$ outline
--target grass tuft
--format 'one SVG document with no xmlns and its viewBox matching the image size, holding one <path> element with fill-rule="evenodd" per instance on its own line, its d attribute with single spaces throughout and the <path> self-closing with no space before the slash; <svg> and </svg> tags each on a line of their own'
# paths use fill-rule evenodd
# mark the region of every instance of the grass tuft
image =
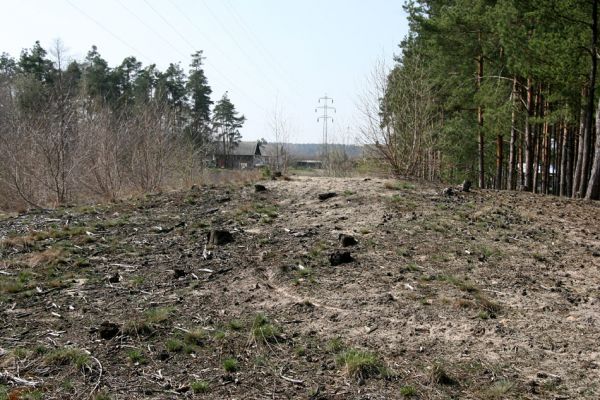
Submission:
<svg viewBox="0 0 600 400">
<path fill-rule="evenodd" d="M 238 361 L 234 358 L 228 358 L 223 361 L 223 367 L 226 372 L 234 372 L 238 370 L 239 366 Z"/>
<path fill-rule="evenodd" d="M 257 341 L 265 343 L 264 344 L 277 342 L 281 335 L 281 332 L 279 328 L 271 323 L 264 314 L 258 314 L 255 318 L 252 329 L 252 335 Z"/>
<path fill-rule="evenodd" d="M 412 386 L 407 386 L 409 385 L 405 386 L 402 386 L 400 389 L 400 394 L 405 397 L 409 397 L 416 396 L 417 393 L 415 388 Z"/>
<path fill-rule="evenodd" d="M 131 349 L 127 352 L 127 356 L 132 363 L 137 364 L 145 364 L 146 360 L 142 351 L 138 349 Z"/>
<path fill-rule="evenodd" d="M 190 384 L 190 386 L 192 390 L 195 394 L 204 393 L 208 392 L 209 388 L 209 383 L 205 381 L 195 381 Z"/>
<path fill-rule="evenodd" d="M 375 354 L 354 349 L 350 349 L 338 355 L 336 359 L 336 364 L 344 369 L 345 373 L 350 376 L 356 378 L 381 377 L 385 377 L 389 376 L 389 371 L 379 360 Z"/>
<path fill-rule="evenodd" d="M 185 334 L 184 339 L 185 343 L 190 344 L 188 345 L 202 346 L 204 343 L 207 337 L 207 332 L 203 329 L 195 329 Z"/>
<path fill-rule="evenodd" d="M 73 348 L 59 348 L 61 349 L 56 349 L 49 352 L 44 356 L 44 361 L 48 364 L 58 366 L 62 366 L 73 365 L 79 368 L 89 367 L 91 364 L 91 358 L 89 354 L 82 350 Z"/>
</svg>

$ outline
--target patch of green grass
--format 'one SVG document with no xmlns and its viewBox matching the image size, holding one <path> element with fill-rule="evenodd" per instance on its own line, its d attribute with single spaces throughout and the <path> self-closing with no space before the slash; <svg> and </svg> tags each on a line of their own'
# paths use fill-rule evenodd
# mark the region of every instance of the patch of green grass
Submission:
<svg viewBox="0 0 600 400">
<path fill-rule="evenodd" d="M 14 357 L 21 360 L 27 358 L 31 353 L 32 352 L 28 349 L 24 347 L 15 347 L 11 352 Z"/>
<path fill-rule="evenodd" d="M 413 262 L 406 265 L 406 270 L 410 272 L 418 272 L 421 270 L 416 263 Z"/>
<path fill-rule="evenodd" d="M 477 316 L 478 316 L 479 319 L 486 320 L 490 318 L 490 314 L 487 311 L 483 310 L 479 312 Z"/>
<path fill-rule="evenodd" d="M 44 397 L 44 392 L 40 391 L 42 390 L 32 390 L 24 393 L 20 395 L 19 399 L 22 400 L 42 400 Z"/>
<path fill-rule="evenodd" d="M 480 306 L 484 311 L 488 313 L 490 317 L 494 317 L 502 311 L 502 306 L 496 302 L 493 301 L 484 296 L 482 292 L 478 292 L 473 295 L 478 302 Z"/>
<path fill-rule="evenodd" d="M 229 321 L 227 325 L 228 328 L 233 331 L 239 331 L 243 329 L 244 325 L 242 321 L 237 319 L 232 319 L 234 320 Z"/>
<path fill-rule="evenodd" d="M 0 400 L 8 400 L 8 386 L 4 385 L 5 384 L 0 384 Z"/>
<path fill-rule="evenodd" d="M 73 390 L 74 386 L 72 381 L 69 379 L 65 379 L 60 385 L 62 389 L 66 391 L 70 391 Z"/>
<path fill-rule="evenodd" d="M 396 249 L 396 254 L 402 257 L 410 257 L 412 256 L 412 252 L 408 249 L 401 247 L 400 247 Z"/>
<path fill-rule="evenodd" d="M 1 281 L 0 284 L 0 292 L 7 294 L 14 294 L 22 292 L 26 290 L 27 288 L 24 284 L 16 280 L 12 279 L 7 279 L 9 280 Z"/>
<path fill-rule="evenodd" d="M 294 352 L 297 356 L 301 357 L 305 355 L 306 355 L 306 349 L 302 346 L 298 346 L 294 348 Z"/>
<path fill-rule="evenodd" d="M 166 341 L 165 346 L 168 352 L 179 352 L 183 351 L 184 347 L 184 343 L 180 340 L 175 338 L 172 338 Z"/>
<path fill-rule="evenodd" d="M 411 190 L 415 189 L 415 185 L 402 181 L 386 181 L 384 185 L 385 188 L 391 190 Z"/>
<path fill-rule="evenodd" d="M 406 385 L 407 386 L 402 386 L 400 389 L 400 394 L 405 397 L 411 397 L 416 395 L 417 393 L 416 389 L 412 386 Z"/>
<path fill-rule="evenodd" d="M 276 326 L 272 324 L 264 314 L 258 314 L 255 318 L 253 323 L 252 330 L 252 334 L 255 340 L 265 343 L 264 344 L 277 342 L 277 341 L 281 334 L 280 329 Z"/>
<path fill-rule="evenodd" d="M 204 345 L 205 342 L 207 338 L 207 334 L 205 330 L 203 329 L 195 329 L 185 334 L 184 339 L 185 343 L 190 344 L 188 345 L 200 346 Z"/>
<path fill-rule="evenodd" d="M 221 340 L 225 339 L 226 335 L 227 334 L 223 331 L 217 331 L 213 334 L 213 338 L 216 340 Z"/>
<path fill-rule="evenodd" d="M 342 194 L 347 197 L 350 196 L 354 195 L 356 193 L 350 190 L 345 190 Z"/>
<path fill-rule="evenodd" d="M 502 379 L 494 382 L 485 392 L 485 399 L 502 399 L 506 398 L 508 394 L 512 391 L 515 385 L 511 382 L 507 380 Z"/>
<path fill-rule="evenodd" d="M 132 363 L 135 364 L 144 364 L 147 362 L 145 357 L 143 353 L 140 349 L 131 349 L 127 351 L 127 356 Z"/>
<path fill-rule="evenodd" d="M 112 398 L 108 393 L 104 392 L 100 392 L 94 396 L 94 400 L 112 400 Z"/>
<path fill-rule="evenodd" d="M 461 279 L 453 275 L 439 275 L 437 278 L 438 280 L 447 282 L 455 286 L 459 289 L 466 292 L 473 293 L 478 292 L 478 288 L 471 282 L 466 280 Z"/>
<path fill-rule="evenodd" d="M 339 367 L 343 368 L 345 373 L 350 376 L 356 378 L 383 377 L 389 376 L 389 372 L 374 353 L 367 352 L 354 349 L 349 349 L 339 354 L 336 358 L 336 363 Z"/>
<path fill-rule="evenodd" d="M 434 364 L 433 368 L 431 370 L 431 378 L 432 382 L 442 385 L 447 385 L 449 386 L 459 384 L 456 380 L 448 374 L 445 368 L 440 362 Z"/>
<path fill-rule="evenodd" d="M 256 356 L 254 360 L 254 365 L 259 367 L 263 367 L 268 365 L 268 359 L 264 356 L 258 355 L 260 356 Z"/>
<path fill-rule="evenodd" d="M 330 339 L 326 344 L 326 350 L 332 353 L 337 353 L 345 349 L 345 347 L 346 347 L 341 338 L 337 337 L 337 338 Z"/>
<path fill-rule="evenodd" d="M 234 358 L 228 358 L 223 361 L 223 367 L 226 372 L 235 372 L 239 369 L 239 365 L 238 361 Z"/>
<path fill-rule="evenodd" d="M 254 206 L 254 211 L 257 213 L 267 217 L 273 219 L 278 217 L 278 209 L 276 205 L 273 205 L 257 203 Z"/>
<path fill-rule="evenodd" d="M 159 307 L 150 309 L 145 312 L 145 321 L 150 324 L 158 324 L 167 321 L 175 310 L 175 307 Z"/>
<path fill-rule="evenodd" d="M 192 390 L 195 394 L 204 393 L 208 392 L 210 387 L 208 382 L 199 380 L 201 381 L 195 381 L 190 384 L 190 386 Z"/>
<path fill-rule="evenodd" d="M 138 287 L 142 285 L 145 281 L 145 278 L 142 276 L 134 276 L 129 282 L 129 284 L 133 287 Z"/>
<path fill-rule="evenodd" d="M 125 325 L 123 329 L 123 334 L 130 336 L 147 336 L 153 333 L 154 331 L 153 327 L 146 322 L 145 320 L 141 319 L 133 319 L 135 320 L 128 321 Z"/>
<path fill-rule="evenodd" d="M 319 258 L 322 254 L 327 248 L 327 244 L 323 241 L 319 241 L 312 247 L 308 254 L 309 256 L 310 257 L 314 259 Z"/>
<path fill-rule="evenodd" d="M 44 357 L 44 361 L 48 364 L 60 366 L 73 365 L 79 368 L 83 368 L 91 365 L 91 358 L 89 354 L 82 350 L 73 348 L 67 348 L 63 348 L 55 349 L 47 353 Z"/>
</svg>

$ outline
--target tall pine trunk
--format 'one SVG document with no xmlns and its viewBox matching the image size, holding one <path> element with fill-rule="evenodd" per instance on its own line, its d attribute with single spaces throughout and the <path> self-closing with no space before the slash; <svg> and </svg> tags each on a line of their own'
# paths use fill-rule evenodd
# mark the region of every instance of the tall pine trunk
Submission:
<svg viewBox="0 0 600 400">
<path fill-rule="evenodd" d="M 478 134 L 478 150 L 479 154 L 478 161 L 478 182 L 480 188 L 485 188 L 484 156 L 485 152 L 484 139 L 484 132 L 483 127 L 484 123 L 483 114 L 483 108 L 481 104 L 479 104 L 477 110 Z M 484 67 L 484 61 L 483 54 L 480 54 L 477 59 L 477 90 L 479 91 L 481 87 L 481 82 L 483 77 Z M 481 39 L 481 32 L 480 34 L 480 41 Z"/>
<path fill-rule="evenodd" d="M 591 149 L 591 143 L 589 152 L 595 151 L 589 181 L 587 184 L 586 199 L 600 199 L 600 101 L 596 113 L 596 139 L 594 149 Z M 597 43 L 598 37 L 598 0 L 594 0 L 592 17 L 593 21 L 592 26 L 592 49 L 591 47 L 592 64 L 591 85 L 590 96 L 588 100 L 588 110 L 590 110 L 590 115 L 588 119 L 589 126 L 588 130 L 591 142 L 592 126 L 593 119 L 591 115 L 594 101 L 594 91 L 596 76 L 598 48 Z"/>
<path fill-rule="evenodd" d="M 585 198 L 589 200 L 596 200 L 600 199 L 600 101 L 598 104 L 598 108 L 596 112 L 596 131 L 595 152 L 593 164 Z"/>
<path fill-rule="evenodd" d="M 496 151 L 496 182 L 495 187 L 498 191 L 502 189 L 503 169 L 503 138 L 502 134 L 497 136 Z"/>
<path fill-rule="evenodd" d="M 511 129 L 510 134 L 509 160 L 507 182 L 507 188 L 510 190 L 514 190 L 516 186 L 516 181 L 515 177 L 516 169 L 516 141 L 517 137 L 516 122 L 516 115 L 517 93 L 517 80 L 516 75 L 513 80 L 513 85 L 511 97 L 512 97 Z"/>
<path fill-rule="evenodd" d="M 533 191 L 533 164 L 535 143 L 533 139 L 532 126 L 530 120 L 533 115 L 534 100 L 533 95 L 533 83 L 531 78 L 528 78 L 527 83 L 527 115 L 525 123 L 525 158 L 524 185 L 523 189 L 529 191 Z"/>
</svg>

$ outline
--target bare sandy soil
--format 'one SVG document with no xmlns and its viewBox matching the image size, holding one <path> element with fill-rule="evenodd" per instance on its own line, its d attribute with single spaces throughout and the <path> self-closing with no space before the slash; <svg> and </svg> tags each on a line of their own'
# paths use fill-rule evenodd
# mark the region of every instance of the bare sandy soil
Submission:
<svg viewBox="0 0 600 400">
<path fill-rule="evenodd" d="M 5 217 L 0 223 L 0 399 L 66 398 L 129 399 L 135 398 L 330 399 L 598 399 L 600 393 L 600 204 L 511 192 L 477 191 L 444 196 L 439 187 L 364 178 L 295 177 L 291 180 L 263 181 L 268 190 L 257 194 L 254 187 L 201 187 L 185 192 L 153 195 L 119 204 L 69 208 Z M 231 231 L 233 242 L 206 246 L 208 233 L 215 228 Z M 353 261 L 332 266 L 329 257 L 336 252 L 349 251 Z M 359 243 L 342 248 L 340 234 L 352 235 Z M 321 202 L 317 194 L 334 191 L 337 195 Z"/>
</svg>

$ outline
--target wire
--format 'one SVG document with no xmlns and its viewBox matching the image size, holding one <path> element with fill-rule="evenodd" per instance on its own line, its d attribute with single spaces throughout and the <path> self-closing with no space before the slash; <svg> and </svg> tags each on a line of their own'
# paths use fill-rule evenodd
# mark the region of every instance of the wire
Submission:
<svg viewBox="0 0 600 400">
<path fill-rule="evenodd" d="M 239 43 L 235 37 L 231 33 L 227 28 L 220 18 L 216 15 L 205 0 L 201 0 L 202 3 L 209 12 L 214 19 L 220 25 L 223 30 L 236 46 L 240 51 L 248 60 L 249 62 L 253 64 L 257 71 L 262 74 L 266 79 L 266 81 L 277 93 L 278 89 L 272 82 L 263 72 L 261 68 Z"/>
<path fill-rule="evenodd" d="M 263 44 L 256 34 L 254 32 L 248 25 L 243 18 L 235 9 L 231 4 L 230 0 L 226 0 L 224 3 L 230 14 L 239 26 L 244 30 L 255 46 L 266 58 L 270 59 L 271 63 L 270 66 L 274 65 L 277 68 L 273 68 L 274 71 L 280 74 L 286 84 L 292 84 L 296 87 L 294 89 L 298 88 L 297 83 L 294 79 L 290 79 L 290 75 L 278 60 Z"/>
<path fill-rule="evenodd" d="M 159 38 L 164 42 L 173 50 L 181 56 L 185 58 L 189 56 L 180 50 L 175 46 L 167 39 L 165 38 L 151 26 L 147 23 L 134 12 L 130 9 L 120 0 L 114 0 L 123 8 L 134 17 L 149 30 L 151 31 Z"/>
<path fill-rule="evenodd" d="M 237 85 L 233 82 L 215 66 L 208 60 L 206 60 L 206 65 L 210 66 L 217 73 L 231 86 L 250 101 L 257 107 L 261 109 L 266 112 L 265 108 L 257 102 L 243 90 Z M 197 50 L 193 44 L 176 28 L 161 14 L 146 0 L 143 2 L 180 37 L 184 42 L 188 44 L 193 51 Z"/>
<path fill-rule="evenodd" d="M 78 7 L 69 0 L 66 0 L 67 3 L 81 14 L 93 22 L 106 32 L 125 46 L 132 50 L 143 58 L 148 62 L 151 62 L 151 58 L 145 55 L 133 46 L 129 44 L 111 31 L 107 28 L 101 23 Z"/>
</svg>

